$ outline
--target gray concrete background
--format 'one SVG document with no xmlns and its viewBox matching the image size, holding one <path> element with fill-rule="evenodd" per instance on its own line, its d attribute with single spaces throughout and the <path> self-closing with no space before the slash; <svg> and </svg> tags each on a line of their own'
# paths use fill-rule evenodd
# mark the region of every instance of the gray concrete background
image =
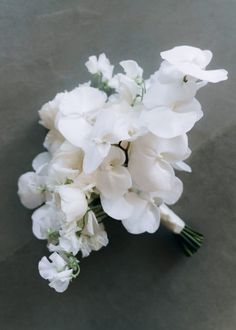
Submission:
<svg viewBox="0 0 236 330">
<path fill-rule="evenodd" d="M 236 116 L 235 101 L 236 79 L 236 22 L 236 0 L 230 0 L 171 0 L 76 0 L 0 0 L 0 109 L 1 113 L 0 130 L 0 179 L 1 187 L 0 210 L 0 330 L 104 329 L 197 330 L 234 330 L 236 326 L 236 216 L 235 208 L 236 186 L 235 164 L 236 160 Z M 206 236 L 206 243 L 200 252 L 190 260 L 183 257 L 172 237 L 162 229 L 153 235 L 131 236 L 116 222 L 106 224 L 111 243 L 108 247 L 82 261 L 80 278 L 72 284 L 66 294 L 60 295 L 48 288 L 46 282 L 40 278 L 37 272 L 37 262 L 46 252 L 44 243 L 32 238 L 30 213 L 21 206 L 16 195 L 16 182 L 20 174 L 30 169 L 32 158 L 42 150 L 42 143 L 45 132 L 37 123 L 37 109 L 61 90 L 73 88 L 79 81 L 85 81 L 88 76 L 83 65 L 89 55 L 105 52 L 116 65 L 121 60 L 131 58 L 137 60 L 148 75 L 160 64 L 160 51 L 182 44 L 186 44 L 211 49 L 215 55 L 211 67 L 225 67 L 229 71 L 230 79 L 225 83 L 209 86 L 200 92 L 199 97 L 204 109 L 205 115 L 190 135 L 190 142 L 193 152 L 190 162 L 194 172 L 190 175 L 184 175 L 185 193 L 175 209 Z"/>
</svg>

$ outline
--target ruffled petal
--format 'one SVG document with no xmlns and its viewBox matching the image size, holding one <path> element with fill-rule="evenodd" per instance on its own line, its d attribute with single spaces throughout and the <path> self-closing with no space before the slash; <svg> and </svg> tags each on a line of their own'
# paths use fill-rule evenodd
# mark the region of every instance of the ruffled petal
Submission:
<svg viewBox="0 0 236 330">
<path fill-rule="evenodd" d="M 105 170 L 100 170 L 97 175 L 97 187 L 99 191 L 100 191 L 102 195 L 108 198 L 117 198 L 124 195 L 132 185 L 132 182 L 130 174 L 126 167 L 118 166 L 113 168 Z"/>
<path fill-rule="evenodd" d="M 60 132 L 65 138 L 67 140 L 72 144 L 75 146 L 83 148 L 83 147 L 86 142 L 91 131 L 92 127 L 87 121 L 87 120 L 82 117 L 63 117 L 59 116 L 57 120 L 57 127 Z"/>
<path fill-rule="evenodd" d="M 77 188 L 65 185 L 59 187 L 58 190 L 61 200 L 61 208 L 63 212 L 64 212 L 66 216 L 66 220 L 69 222 L 78 219 L 82 218 L 85 213 L 86 213 L 88 205 L 87 206 L 87 201 L 85 195 L 81 190 Z"/>
<path fill-rule="evenodd" d="M 192 102 L 183 106 L 176 108 L 174 112 L 171 108 L 165 108 L 161 107 L 154 109 L 150 111 L 143 112 L 141 116 L 143 121 L 147 126 L 150 131 L 154 134 L 163 138 L 172 138 L 183 134 L 191 130 L 195 123 L 199 118 L 200 114 L 198 109 L 194 108 L 191 108 Z M 189 110 L 187 113 L 184 109 Z"/>
<path fill-rule="evenodd" d="M 129 218 L 122 220 L 122 222 L 127 231 L 133 234 L 138 234 L 146 232 L 153 233 L 158 229 L 160 222 L 160 212 L 158 207 L 151 203 L 147 200 L 141 198 L 137 195 L 133 193 L 131 198 L 130 196 L 130 202 L 132 203 L 133 207 L 133 214 Z"/>
<path fill-rule="evenodd" d="M 119 198 L 111 199 L 101 196 L 101 204 L 105 213 L 106 213 L 112 218 L 119 220 L 125 219 L 131 215 L 133 211 L 133 206 L 129 202 L 129 198 L 126 197 L 128 196 L 123 196 Z M 129 195 L 131 194 L 126 194 Z"/>
<path fill-rule="evenodd" d="M 49 152 L 43 152 L 39 154 L 34 158 L 34 159 L 32 163 L 32 165 L 33 169 L 37 172 L 41 172 L 39 171 L 43 168 L 42 167 L 49 163 L 50 159 L 51 161 L 51 156 Z"/>
<path fill-rule="evenodd" d="M 43 177 L 39 176 L 34 172 L 28 172 L 22 175 L 21 175 L 18 181 L 18 194 L 20 198 L 21 202 L 26 208 L 33 209 L 37 207 L 42 204 L 45 200 L 45 195 L 44 190 L 45 186 Z"/>
<path fill-rule="evenodd" d="M 125 61 L 121 61 L 120 64 L 124 70 L 127 76 L 133 79 L 136 79 L 138 77 L 142 77 L 143 73 L 143 69 L 138 65 L 136 61 L 131 60 L 127 60 Z"/>
<path fill-rule="evenodd" d="M 81 114 L 98 109 L 104 106 L 105 103 L 107 98 L 105 93 L 95 88 L 88 86 L 81 86 L 77 88 L 76 88 L 70 92 L 67 93 L 62 100 L 59 107 L 61 113 L 66 116 L 71 115 Z"/>
</svg>

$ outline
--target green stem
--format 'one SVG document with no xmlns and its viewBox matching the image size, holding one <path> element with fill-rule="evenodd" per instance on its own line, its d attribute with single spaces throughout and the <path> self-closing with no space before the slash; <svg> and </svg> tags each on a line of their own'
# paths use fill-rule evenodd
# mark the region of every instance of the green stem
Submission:
<svg viewBox="0 0 236 330">
<path fill-rule="evenodd" d="M 176 234 L 176 239 L 177 237 L 178 241 L 183 249 L 186 256 L 190 257 L 191 256 L 198 251 L 198 249 L 202 246 L 204 238 L 204 236 L 200 233 L 194 230 L 187 226 L 185 226 L 183 230 L 179 233 L 181 234 Z"/>
</svg>

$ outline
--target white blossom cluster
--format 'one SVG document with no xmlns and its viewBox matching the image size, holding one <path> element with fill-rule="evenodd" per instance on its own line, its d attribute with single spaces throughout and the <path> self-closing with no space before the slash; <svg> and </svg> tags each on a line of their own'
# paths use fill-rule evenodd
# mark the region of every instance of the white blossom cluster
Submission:
<svg viewBox="0 0 236 330">
<path fill-rule="evenodd" d="M 66 290 L 71 280 L 78 275 L 80 269 L 76 255 L 80 252 L 83 258 L 109 243 L 102 220 L 107 216 L 119 220 L 130 233 L 137 234 L 145 232 L 153 233 L 159 228 L 162 206 L 175 204 L 183 192 L 183 184 L 175 174 L 175 170 L 192 171 L 184 161 L 190 156 L 187 133 L 203 115 L 200 104 L 195 97 L 198 90 L 209 82 L 215 83 L 227 79 L 227 72 L 223 70 L 205 70 L 213 55 L 210 51 L 187 46 L 180 46 L 161 53 L 162 61 L 159 69 L 147 81 L 143 77 L 143 69 L 133 60 L 119 62 L 124 72 L 113 75 L 113 66 L 104 54 L 89 57 L 85 65 L 92 75 L 90 81 L 80 85 L 71 91 L 60 93 L 51 101 L 45 104 L 39 112 L 40 123 L 49 130 L 44 141 L 46 151 L 37 155 L 32 164 L 33 170 L 22 175 L 18 181 L 20 199 L 24 206 L 31 209 L 38 208 L 32 213 L 33 233 L 39 239 L 46 240 L 48 249 L 52 253 L 49 258 L 43 257 L 39 263 L 39 271 L 41 276 L 49 281 L 49 285 L 59 292 Z"/>
</svg>

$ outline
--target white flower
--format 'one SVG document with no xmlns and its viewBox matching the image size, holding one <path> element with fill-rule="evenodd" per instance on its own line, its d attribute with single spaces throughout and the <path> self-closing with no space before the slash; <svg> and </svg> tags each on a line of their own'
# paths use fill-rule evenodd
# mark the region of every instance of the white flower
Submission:
<svg viewBox="0 0 236 330">
<path fill-rule="evenodd" d="M 97 251 L 108 244 L 108 239 L 107 234 L 102 223 L 99 224 L 97 219 L 93 211 L 89 211 L 86 215 L 85 220 L 85 225 L 82 231 L 80 236 L 81 242 L 81 249 L 82 255 L 83 257 L 87 257 L 90 253 L 92 250 Z"/>
<path fill-rule="evenodd" d="M 97 168 L 108 154 L 111 148 L 111 144 L 115 144 L 120 142 L 121 140 L 125 140 L 129 138 L 129 122 L 127 122 L 127 117 L 122 110 L 128 105 L 124 102 L 121 103 L 113 104 L 106 108 L 100 113 L 88 139 L 87 144 L 85 142 L 83 149 L 85 153 L 83 167 L 84 173 L 90 173 L 96 170 Z"/>
<path fill-rule="evenodd" d="M 22 175 L 21 175 L 18 181 L 18 194 L 20 198 L 22 204 L 26 207 L 30 209 L 33 209 L 44 203 L 46 198 L 45 191 L 45 178 L 36 174 L 35 172 L 28 172 Z"/>
<path fill-rule="evenodd" d="M 51 129 L 47 134 L 44 141 L 43 145 L 53 156 L 57 150 L 58 150 L 65 140 L 65 139 L 61 133 L 56 129 Z"/>
<path fill-rule="evenodd" d="M 121 61 L 120 64 L 124 70 L 127 76 L 132 79 L 142 78 L 143 73 L 143 69 L 137 64 L 138 63 L 132 60 L 127 60 L 125 61 Z"/>
<path fill-rule="evenodd" d="M 194 125 L 203 115 L 200 103 L 194 98 L 188 102 L 176 104 L 176 105 L 171 107 L 161 106 L 151 109 L 153 110 L 145 111 L 141 114 L 140 119 L 146 125 L 150 132 L 160 137 L 165 138 L 172 138 L 186 133 L 191 130 Z"/>
<path fill-rule="evenodd" d="M 53 250 L 58 251 L 65 251 L 68 253 L 72 253 L 74 256 L 80 251 L 81 247 L 81 241 L 79 235 L 79 234 L 82 229 L 79 225 L 77 220 L 76 222 L 76 220 L 69 223 L 64 223 L 61 230 L 60 229 L 59 245 L 55 246 L 50 245 L 50 248 L 53 252 Z"/>
<path fill-rule="evenodd" d="M 33 212 L 32 216 L 32 220 L 33 224 L 32 229 L 35 236 L 39 239 L 48 239 L 50 236 L 50 234 L 53 234 L 59 231 L 62 220 L 62 216 L 58 210 L 54 207 L 52 207 L 52 205 L 45 204 Z"/>
<path fill-rule="evenodd" d="M 95 56 L 90 56 L 88 61 L 85 64 L 89 72 L 93 74 L 101 73 L 103 77 L 103 80 L 107 80 L 109 81 L 112 77 L 112 75 L 114 67 L 115 66 L 111 65 L 109 60 L 104 53 L 102 54 L 100 54 L 98 58 Z"/>
<path fill-rule="evenodd" d="M 73 270 L 68 267 L 67 263 L 58 253 L 54 252 L 48 258 L 52 261 L 51 262 L 45 257 L 43 257 L 40 261 L 38 266 L 39 272 L 42 277 L 47 280 L 49 280 L 49 286 L 53 288 L 58 292 L 63 292 L 67 289 L 70 282 L 73 276 Z"/>
<path fill-rule="evenodd" d="M 39 154 L 33 159 L 32 166 L 35 172 L 38 174 L 44 173 L 45 171 L 46 166 L 48 166 L 48 165 L 51 160 L 51 156 L 49 152 L 43 152 Z"/>
<path fill-rule="evenodd" d="M 126 101 L 129 104 L 133 106 L 137 100 L 140 102 L 142 98 L 142 94 L 144 93 L 144 82 L 142 78 L 143 70 L 136 62 L 131 60 L 129 60 L 120 62 L 120 64 L 123 68 L 126 74 L 117 73 L 108 84 L 115 89 L 117 93 L 111 96 L 110 100 Z"/>
<path fill-rule="evenodd" d="M 39 110 L 40 122 L 42 125 L 49 129 L 54 129 L 55 125 L 55 120 L 58 110 L 59 105 L 62 99 L 65 97 L 66 93 L 67 92 L 63 93 L 58 93 L 53 100 L 43 105 L 43 107 Z"/>
<path fill-rule="evenodd" d="M 79 148 L 75 147 L 66 141 L 60 146 L 51 161 L 49 169 L 49 173 L 50 177 L 54 179 L 56 183 L 63 184 L 69 180 L 73 181 L 82 171 L 83 157 L 83 151 Z"/>
<path fill-rule="evenodd" d="M 64 225 L 60 231 L 59 246 L 50 246 L 52 250 L 61 251 L 65 251 L 74 255 L 81 251 L 83 257 L 87 257 L 93 250 L 96 251 L 108 244 L 107 234 L 104 228 L 103 224 L 99 224 L 93 211 L 88 211 L 84 217 L 78 221 L 75 221 Z"/>
<path fill-rule="evenodd" d="M 157 137 L 150 133 L 139 138 L 131 144 L 131 147 L 129 155 L 129 162 L 128 166 L 133 182 L 139 190 L 150 192 L 155 192 L 155 195 L 160 197 L 166 199 L 169 192 L 172 196 L 173 190 L 177 194 L 174 200 L 178 199 L 182 191 L 182 184 L 178 185 L 180 190 L 175 191 L 176 184 L 177 184 L 175 175 L 171 164 L 186 159 L 190 154 L 190 150 L 188 147 L 188 141 L 186 135 L 179 136 L 171 139 L 165 139 Z"/>
<path fill-rule="evenodd" d="M 112 146 L 108 155 L 100 166 L 97 172 L 97 181 L 96 186 L 103 196 L 110 198 L 115 198 L 124 195 L 132 185 L 131 177 L 129 171 L 123 165 L 126 159 L 124 152 L 120 148 Z"/>
<path fill-rule="evenodd" d="M 60 206 L 66 217 L 66 221 L 69 222 L 73 221 L 73 220 L 82 218 L 85 213 L 86 213 L 88 205 L 84 192 L 77 188 L 70 185 L 62 185 L 57 188 L 57 191 L 60 197 Z"/>
<path fill-rule="evenodd" d="M 67 94 L 60 104 L 60 110 L 57 116 L 56 120 L 56 124 L 57 128 L 60 132 L 69 142 L 75 146 L 79 147 L 83 147 L 87 140 L 92 128 L 92 124 L 97 114 L 100 110 L 105 104 L 107 97 L 105 93 L 98 90 L 98 89 L 88 86 L 80 86 Z"/>
<path fill-rule="evenodd" d="M 212 58 L 212 52 L 208 50 L 202 50 L 198 48 L 189 46 L 179 46 L 167 51 L 161 52 L 161 57 L 176 68 L 178 70 L 184 74 L 201 80 L 208 81 L 214 83 L 228 79 L 227 78 L 227 71 L 223 69 L 215 70 L 205 70 L 206 67 L 210 62 Z"/>
<path fill-rule="evenodd" d="M 200 104 L 194 97 L 196 94 L 198 86 L 196 82 L 191 80 L 185 83 L 181 79 L 163 83 L 159 73 L 158 73 L 150 79 L 150 85 L 144 97 L 143 102 L 146 110 L 141 113 L 140 119 L 149 130 L 156 135 L 165 138 L 171 138 L 182 134 L 188 132 L 203 115 Z"/>
<path fill-rule="evenodd" d="M 150 84 L 149 88 L 144 96 L 143 103 L 148 110 L 159 107 L 168 107 L 173 108 L 182 104 L 188 103 L 193 99 L 196 94 L 197 90 L 197 84 L 193 81 L 188 81 L 186 84 L 181 81 L 177 81 L 169 83 L 162 83 L 159 78 L 157 79 L 155 78 Z"/>
<path fill-rule="evenodd" d="M 122 222 L 127 231 L 133 234 L 139 234 L 145 232 L 153 233 L 158 229 L 160 222 L 160 213 L 159 209 L 156 205 L 151 195 L 147 193 L 143 193 L 137 194 L 134 192 L 128 192 L 124 197 L 113 199 L 101 198 L 102 205 L 105 212 L 112 217 L 119 220 L 122 220 Z"/>
<path fill-rule="evenodd" d="M 118 100 L 118 102 L 126 101 L 129 105 L 133 105 L 135 99 L 138 95 L 140 97 L 142 93 L 142 87 L 134 80 L 136 79 L 131 78 L 127 75 L 119 73 L 112 78 L 112 79 L 109 84 L 112 87 L 117 91 L 117 94 L 112 95 L 109 100 L 114 100 L 114 101 Z"/>
</svg>

